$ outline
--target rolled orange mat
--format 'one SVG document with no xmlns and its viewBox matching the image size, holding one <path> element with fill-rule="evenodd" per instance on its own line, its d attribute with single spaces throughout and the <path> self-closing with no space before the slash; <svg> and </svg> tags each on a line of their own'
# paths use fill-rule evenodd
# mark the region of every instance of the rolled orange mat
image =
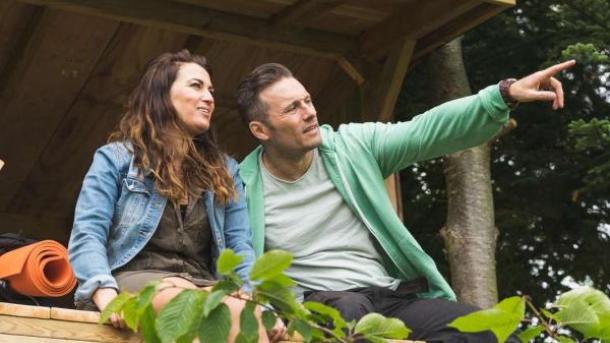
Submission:
<svg viewBox="0 0 610 343">
<path fill-rule="evenodd" d="M 8 252 L 0 256 L 0 279 L 8 281 L 11 289 L 20 294 L 31 296 L 60 297 L 68 293 L 76 286 L 76 279 L 68 260 L 68 256 L 66 248 L 57 242 L 50 240 L 44 240 Z"/>
</svg>

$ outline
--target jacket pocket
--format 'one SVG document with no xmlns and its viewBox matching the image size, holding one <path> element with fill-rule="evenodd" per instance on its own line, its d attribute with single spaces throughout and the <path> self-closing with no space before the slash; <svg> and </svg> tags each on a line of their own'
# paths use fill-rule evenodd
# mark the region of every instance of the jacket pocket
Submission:
<svg viewBox="0 0 610 343">
<path fill-rule="evenodd" d="M 121 195 L 117 203 L 116 214 L 114 225 L 118 230 L 122 229 L 126 227 L 130 227 L 136 224 L 143 219 L 147 205 L 150 199 L 151 193 L 143 181 L 133 178 L 127 177 L 122 180 L 122 188 Z"/>
</svg>

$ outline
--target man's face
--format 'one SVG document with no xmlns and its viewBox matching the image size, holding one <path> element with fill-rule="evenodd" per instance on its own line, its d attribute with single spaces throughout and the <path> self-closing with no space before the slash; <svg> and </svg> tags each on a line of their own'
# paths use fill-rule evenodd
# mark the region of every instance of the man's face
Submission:
<svg viewBox="0 0 610 343">
<path fill-rule="evenodd" d="M 267 106 L 267 123 L 263 123 L 267 137 L 266 144 L 271 148 L 290 154 L 302 154 L 314 149 L 320 145 L 321 137 L 317 119 L 317 113 L 312 102 L 310 95 L 301 83 L 293 77 L 281 79 L 264 90 L 259 94 L 260 100 Z"/>
</svg>

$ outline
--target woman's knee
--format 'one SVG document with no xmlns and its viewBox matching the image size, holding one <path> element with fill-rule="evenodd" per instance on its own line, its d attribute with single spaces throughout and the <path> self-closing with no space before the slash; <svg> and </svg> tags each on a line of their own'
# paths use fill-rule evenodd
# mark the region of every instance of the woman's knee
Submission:
<svg viewBox="0 0 610 343">
<path fill-rule="evenodd" d="M 157 288 L 158 290 L 152 301 L 153 307 L 157 313 L 161 308 L 162 308 L 181 292 L 186 289 L 198 289 L 192 282 L 178 277 L 169 277 L 162 280 Z"/>
</svg>

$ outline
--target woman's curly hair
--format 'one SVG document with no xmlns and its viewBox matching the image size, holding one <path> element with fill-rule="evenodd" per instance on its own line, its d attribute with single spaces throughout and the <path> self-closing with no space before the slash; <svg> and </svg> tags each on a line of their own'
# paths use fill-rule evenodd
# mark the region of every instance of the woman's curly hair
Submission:
<svg viewBox="0 0 610 343">
<path fill-rule="evenodd" d="M 135 165 L 145 171 L 149 171 L 154 175 L 157 191 L 177 205 L 185 195 L 199 197 L 204 189 L 212 191 L 220 202 L 227 203 L 237 197 L 232 178 L 227 169 L 225 156 L 220 150 L 211 130 L 192 138 L 185 125 L 179 118 L 170 98 L 170 90 L 181 65 L 187 63 L 196 63 L 210 73 L 205 57 L 192 54 L 186 49 L 175 53 L 165 53 L 150 62 L 144 74 L 128 99 L 125 113 L 119 124 L 119 128 L 109 136 L 108 142 L 130 142 Z"/>
</svg>

